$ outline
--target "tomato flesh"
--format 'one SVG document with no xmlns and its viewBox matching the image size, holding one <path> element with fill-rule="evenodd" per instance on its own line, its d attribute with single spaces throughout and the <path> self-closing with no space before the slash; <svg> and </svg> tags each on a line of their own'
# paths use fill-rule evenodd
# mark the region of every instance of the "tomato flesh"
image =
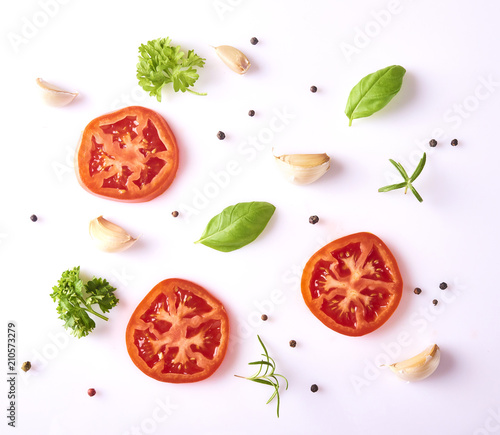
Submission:
<svg viewBox="0 0 500 435">
<path fill-rule="evenodd" d="M 192 382 L 209 377 L 221 363 L 227 347 L 228 331 L 228 320 L 224 309 L 220 303 L 202 288 L 188 281 L 173 279 L 164 281 L 156 286 L 140 304 L 132 316 L 127 329 L 127 345 L 129 353 L 135 363 L 140 369 L 153 378 L 167 382 Z"/>
<path fill-rule="evenodd" d="M 178 154 L 176 142 L 166 121 L 153 111 L 136 105 L 95 119 L 86 127 L 77 152 L 77 175 L 82 186 L 96 195 L 122 201 L 138 202 L 147 201 L 163 193 L 173 180 L 178 166 Z"/>
<path fill-rule="evenodd" d="M 389 250 L 379 238 L 369 233 L 358 233 L 333 242 L 318 251 L 307 263 L 302 278 L 302 293 L 306 303 L 312 312 L 327 326 L 336 331 L 346 335 L 357 336 L 364 335 L 380 327 L 392 314 L 399 304 L 402 291 L 402 279 L 396 261 Z"/>
</svg>

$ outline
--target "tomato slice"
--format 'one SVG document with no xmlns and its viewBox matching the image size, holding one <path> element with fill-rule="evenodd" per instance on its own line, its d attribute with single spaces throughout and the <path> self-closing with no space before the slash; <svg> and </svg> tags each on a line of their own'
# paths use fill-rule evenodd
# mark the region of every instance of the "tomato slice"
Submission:
<svg viewBox="0 0 500 435">
<path fill-rule="evenodd" d="M 229 320 L 223 305 L 205 289 L 192 282 L 180 279 L 167 279 L 156 285 L 140 303 L 132 315 L 126 330 L 126 341 L 128 353 L 136 366 L 147 375 L 159 381 L 174 383 L 183 383 L 200 381 L 212 375 L 223 361 L 227 348 L 229 332 Z"/>
<path fill-rule="evenodd" d="M 396 260 L 385 244 L 375 235 L 364 232 L 343 237 L 328 244 L 315 253 L 307 263 L 304 269 L 301 283 L 302 295 L 311 312 L 328 327 L 339 333 L 350 336 L 360 336 L 370 333 L 384 324 L 397 308 L 402 295 L 403 281 Z"/>
<path fill-rule="evenodd" d="M 157 113 L 152 110 L 138 106 L 130 106 L 94 119 L 85 128 L 76 153 L 75 165 L 77 177 L 83 188 L 98 196 L 124 202 L 143 202 L 151 200 L 164 192 L 170 185 L 175 177 L 178 166 L 178 148 L 174 137 L 167 122 Z"/>
</svg>

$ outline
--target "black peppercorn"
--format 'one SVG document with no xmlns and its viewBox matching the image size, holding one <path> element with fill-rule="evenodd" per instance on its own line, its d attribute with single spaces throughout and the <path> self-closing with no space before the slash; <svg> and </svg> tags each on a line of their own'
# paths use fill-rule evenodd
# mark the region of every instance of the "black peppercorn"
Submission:
<svg viewBox="0 0 500 435">
<path fill-rule="evenodd" d="M 438 300 L 436 299 L 435 298 L 432 302 L 435 307 L 438 303 Z"/>
<path fill-rule="evenodd" d="M 447 283 L 443 282 L 439 284 L 439 288 L 442 290 L 444 290 L 448 287 Z"/>
<path fill-rule="evenodd" d="M 268 316 L 265 314 L 264 313 L 261 317 L 261 318 L 263 321 L 267 321 L 268 320 Z"/>
<path fill-rule="evenodd" d="M 318 387 L 316 384 L 312 384 L 314 385 L 311 385 L 310 389 L 313 393 L 317 392 L 319 388 Z"/>
<path fill-rule="evenodd" d="M 88 395 L 91 397 L 95 395 L 96 394 L 96 390 L 94 388 L 90 388 L 89 390 L 88 388 Z"/>
<path fill-rule="evenodd" d="M 311 85 L 310 90 L 312 93 L 316 93 L 317 92 L 317 88 L 316 86 L 312 86 Z"/>
<path fill-rule="evenodd" d="M 252 45 L 256 45 L 259 41 L 256 37 L 252 37 L 250 40 L 250 42 Z"/>
<path fill-rule="evenodd" d="M 253 110 L 249 110 L 248 115 L 248 116 L 253 117 L 255 115 L 255 111 Z"/>
<path fill-rule="evenodd" d="M 290 340 L 289 344 L 291 348 L 292 346 L 292 348 L 296 347 L 296 343 L 297 344 L 295 340 Z"/>
<path fill-rule="evenodd" d="M 415 288 L 414 291 L 414 293 L 418 295 L 421 294 L 422 290 L 419 288 Z"/>
<path fill-rule="evenodd" d="M 429 142 L 430 147 L 436 147 L 437 143 L 438 142 L 434 139 L 431 139 Z"/>
<path fill-rule="evenodd" d="M 319 217 L 315 215 L 309 218 L 309 223 L 313 224 L 313 225 L 319 222 Z"/>
<path fill-rule="evenodd" d="M 220 140 L 224 140 L 225 138 L 225 133 L 221 131 L 220 130 L 217 134 L 217 138 Z"/>
<path fill-rule="evenodd" d="M 33 215 L 30 216 L 30 220 L 33 222 L 35 222 L 39 219 L 38 218 L 37 216 L 33 214 Z"/>
<path fill-rule="evenodd" d="M 457 139 L 453 139 L 451 142 L 452 147 L 453 146 L 457 146 L 458 145 L 458 141 Z"/>
<path fill-rule="evenodd" d="M 178 211 L 174 211 L 173 210 L 172 215 L 174 218 L 179 216 L 179 212 Z"/>
</svg>

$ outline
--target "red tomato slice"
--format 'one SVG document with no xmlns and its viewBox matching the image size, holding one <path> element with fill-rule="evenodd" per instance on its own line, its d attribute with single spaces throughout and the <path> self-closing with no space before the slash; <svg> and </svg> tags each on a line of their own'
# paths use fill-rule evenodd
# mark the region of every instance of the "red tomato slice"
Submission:
<svg viewBox="0 0 500 435">
<path fill-rule="evenodd" d="M 229 320 L 223 305 L 205 289 L 189 281 L 178 279 L 167 279 L 156 285 L 140 303 L 132 315 L 126 330 L 126 341 L 128 353 L 136 366 L 147 375 L 159 381 L 174 383 L 183 383 L 200 381 L 212 375 L 223 361 L 227 348 L 229 333 Z"/>
<path fill-rule="evenodd" d="M 301 284 L 303 298 L 313 314 L 327 326 L 335 331 L 348 336 L 362 336 L 375 330 L 385 323 L 396 309 L 401 299 L 403 283 L 396 260 L 383 241 L 371 233 L 357 233 L 336 240 L 326 245 L 313 255 L 304 268 Z"/>
<path fill-rule="evenodd" d="M 124 202 L 143 202 L 151 200 L 164 192 L 170 185 L 175 177 L 178 166 L 178 148 L 174 137 L 166 121 L 157 113 L 152 110 L 138 106 L 131 106 L 96 118 L 87 125 L 84 131 L 76 153 L 75 165 L 78 182 L 88 191 L 98 196 Z"/>
</svg>

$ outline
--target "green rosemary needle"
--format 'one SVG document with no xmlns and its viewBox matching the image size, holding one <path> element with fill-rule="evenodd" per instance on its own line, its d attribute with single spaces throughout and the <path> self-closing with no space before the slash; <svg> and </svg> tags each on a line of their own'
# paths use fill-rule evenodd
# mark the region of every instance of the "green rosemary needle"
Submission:
<svg viewBox="0 0 500 435">
<path fill-rule="evenodd" d="M 275 361 L 270 357 L 266 348 L 260 337 L 256 335 L 264 351 L 263 355 L 266 360 L 250 362 L 249 365 L 261 365 L 256 373 L 250 377 L 246 377 L 235 375 L 235 376 L 255 382 L 271 386 L 274 388 L 274 392 L 266 403 L 268 405 L 276 396 L 277 402 L 277 417 L 279 418 L 280 397 L 279 390 L 280 385 L 277 377 L 280 377 L 284 379 L 286 383 L 285 389 L 288 389 L 288 380 L 282 375 L 275 373 L 276 367 Z"/>
<path fill-rule="evenodd" d="M 405 189 L 404 193 L 406 194 L 409 188 L 420 203 L 424 200 L 413 186 L 412 184 L 420 174 L 425 166 L 426 160 L 426 153 L 424 153 L 420 161 L 410 178 L 406 171 L 401 164 L 389 158 L 389 160 L 396 168 L 402 176 L 405 182 L 386 186 L 378 189 L 379 192 L 386 192 L 404 187 Z"/>
</svg>

